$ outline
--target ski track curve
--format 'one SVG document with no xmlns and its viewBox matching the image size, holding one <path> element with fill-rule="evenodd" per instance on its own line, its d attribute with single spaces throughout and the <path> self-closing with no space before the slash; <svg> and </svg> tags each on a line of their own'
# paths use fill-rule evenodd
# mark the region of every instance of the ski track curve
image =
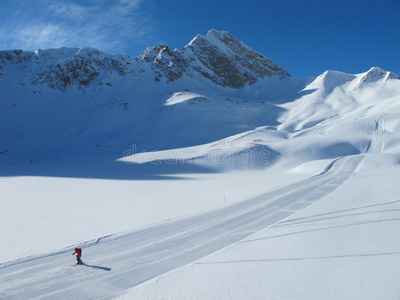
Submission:
<svg viewBox="0 0 400 300">
<path fill-rule="evenodd" d="M 168 221 L 123 235 L 107 237 L 83 244 L 83 261 L 86 257 L 90 261 L 85 265 L 72 268 L 71 248 L 45 255 L 18 260 L 0 265 L 0 299 L 110 299 L 123 294 L 126 290 L 162 274 L 188 264 L 238 241 L 279 221 L 321 199 L 343 184 L 355 171 L 363 157 L 363 155 L 345 157 L 338 159 L 320 174 L 290 185 L 275 189 L 269 192 L 222 209 L 183 219 Z"/>
<path fill-rule="evenodd" d="M 385 141 L 382 135 L 387 133 L 385 125 L 387 116 L 391 115 L 389 114 L 384 114 L 379 117 L 375 122 L 375 130 L 373 136 L 370 141 L 367 151 L 369 153 L 380 153 L 384 152 L 385 148 Z"/>
</svg>

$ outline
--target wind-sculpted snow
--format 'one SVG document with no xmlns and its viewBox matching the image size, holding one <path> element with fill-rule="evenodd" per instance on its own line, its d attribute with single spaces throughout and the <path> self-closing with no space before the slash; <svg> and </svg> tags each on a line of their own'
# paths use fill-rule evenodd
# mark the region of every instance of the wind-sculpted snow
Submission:
<svg viewBox="0 0 400 300">
<path fill-rule="evenodd" d="M 0 265 L 1 296 L 5 299 L 42 299 L 46 298 L 69 299 L 83 298 L 88 299 L 109 299 L 120 295 L 129 289 L 152 278 L 190 263 L 238 241 L 281 220 L 286 217 L 324 197 L 342 185 L 353 173 L 362 159 L 362 156 L 350 156 L 335 161 L 323 173 L 305 180 L 280 188 L 222 209 L 195 216 L 165 222 L 122 235 L 112 236 L 81 244 L 87 261 L 85 265 L 70 268 L 72 248 L 44 255 L 10 262 Z"/>
</svg>

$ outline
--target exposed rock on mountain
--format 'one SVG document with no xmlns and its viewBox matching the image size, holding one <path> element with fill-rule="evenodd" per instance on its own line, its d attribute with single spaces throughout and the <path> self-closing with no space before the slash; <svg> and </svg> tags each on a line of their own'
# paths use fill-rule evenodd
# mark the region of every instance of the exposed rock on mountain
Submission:
<svg viewBox="0 0 400 300">
<path fill-rule="evenodd" d="M 165 80 L 167 83 L 178 80 L 185 76 L 192 77 L 201 76 L 212 81 L 218 85 L 235 88 L 239 88 L 247 84 L 253 84 L 259 79 L 275 75 L 281 75 L 290 76 L 288 72 L 278 67 L 276 63 L 252 49 L 226 32 L 210 30 L 206 36 L 197 35 L 183 50 L 172 50 L 166 45 L 148 48 L 138 57 L 132 57 L 121 54 L 108 54 L 93 48 L 67 48 L 40 50 L 33 52 L 18 50 L 0 51 L 0 78 L 7 76 L 4 68 L 8 65 L 23 71 L 22 75 L 24 84 L 39 85 L 45 85 L 65 92 L 69 87 L 74 86 L 81 88 L 89 85 L 97 78 L 101 78 L 108 74 L 116 74 L 123 77 L 131 73 L 135 79 L 146 72 L 152 72 L 156 81 Z"/>
<path fill-rule="evenodd" d="M 278 67 L 276 63 L 250 48 L 240 41 L 235 38 L 227 32 L 222 31 L 210 30 L 206 36 L 197 35 L 183 50 L 188 53 L 193 53 L 193 55 L 203 66 L 193 68 L 205 77 L 209 78 L 214 82 L 220 85 L 236 88 L 240 88 L 247 83 L 252 84 L 257 81 L 257 79 L 275 75 L 282 75 L 291 76 L 288 72 Z"/>
</svg>

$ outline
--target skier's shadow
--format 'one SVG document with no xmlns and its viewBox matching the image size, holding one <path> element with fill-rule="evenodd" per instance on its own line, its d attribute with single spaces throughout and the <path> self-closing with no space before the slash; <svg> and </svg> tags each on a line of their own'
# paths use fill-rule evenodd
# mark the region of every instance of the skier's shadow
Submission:
<svg viewBox="0 0 400 300">
<path fill-rule="evenodd" d="M 97 266 L 85 264 L 82 264 L 82 266 L 90 267 L 90 268 L 102 270 L 107 271 L 111 271 L 112 269 L 107 267 Z"/>
</svg>

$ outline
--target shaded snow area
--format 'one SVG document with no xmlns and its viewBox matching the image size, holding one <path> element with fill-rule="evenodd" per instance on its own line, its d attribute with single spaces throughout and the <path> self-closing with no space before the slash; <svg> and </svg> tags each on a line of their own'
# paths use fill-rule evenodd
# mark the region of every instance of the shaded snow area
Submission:
<svg viewBox="0 0 400 300">
<path fill-rule="evenodd" d="M 211 31 L 206 37 L 198 36 L 182 51 L 171 51 L 167 46 L 148 48 L 141 57 L 133 58 L 123 55 L 110 55 L 90 48 L 41 50 L 32 55 L 21 52 L 0 52 L 0 227 L 0 299 L 314 299 L 400 299 L 400 186 L 400 81 L 397 75 L 375 67 L 360 75 L 328 71 L 316 78 L 293 78 L 275 64 L 225 32 Z M 72 254 L 76 246 L 82 248 L 84 265 L 76 265 Z M 241 55 L 249 58 L 233 63 L 228 60 Z M 234 74 L 228 71 L 234 64 L 239 70 Z"/>
</svg>

